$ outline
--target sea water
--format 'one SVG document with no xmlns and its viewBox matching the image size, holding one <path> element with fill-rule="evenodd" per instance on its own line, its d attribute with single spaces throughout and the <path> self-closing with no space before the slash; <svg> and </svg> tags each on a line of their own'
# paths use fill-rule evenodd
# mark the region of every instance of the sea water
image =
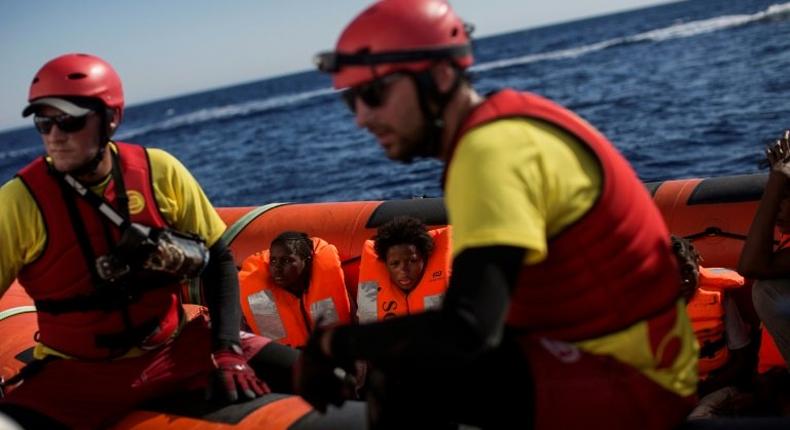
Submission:
<svg viewBox="0 0 790 430">
<path fill-rule="evenodd" d="M 762 148 L 790 125 L 790 2 L 762 0 L 693 0 L 483 38 L 475 39 L 476 64 L 472 71 L 475 85 L 483 94 L 504 86 L 539 93 L 574 110 L 605 133 L 630 161 L 643 181 L 755 173 Z M 276 78 L 128 107 L 117 139 L 165 149 L 179 158 L 198 179 L 213 202 L 220 206 L 243 206 L 279 202 L 304 202 L 391 199 L 441 196 L 441 164 L 434 160 L 418 160 L 408 166 L 389 161 L 370 135 L 355 127 L 352 116 L 332 90 L 329 78 L 312 70 Z M 32 126 L 0 133 L 0 180 L 10 179 L 17 170 L 44 152 L 41 142 Z"/>
</svg>

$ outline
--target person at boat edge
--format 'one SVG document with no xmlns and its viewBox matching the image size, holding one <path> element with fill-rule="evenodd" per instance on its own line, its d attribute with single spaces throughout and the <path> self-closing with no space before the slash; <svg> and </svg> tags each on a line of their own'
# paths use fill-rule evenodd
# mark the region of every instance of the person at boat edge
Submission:
<svg viewBox="0 0 790 430">
<path fill-rule="evenodd" d="M 124 115 L 124 95 L 120 76 L 108 62 L 91 54 L 69 53 L 48 61 L 34 76 L 23 116 L 33 115 L 33 122 L 42 139 L 46 155 L 35 159 L 0 189 L 0 296 L 16 278 L 36 304 L 38 324 L 34 360 L 4 386 L 5 397 L 0 400 L 0 410 L 26 428 L 102 428 L 119 419 L 146 400 L 177 395 L 193 388 L 207 389 L 214 401 L 222 403 L 255 398 L 271 391 L 253 369 L 278 369 L 283 375 L 262 375 L 278 389 L 290 390 L 290 369 L 298 353 L 260 336 L 240 332 L 238 280 L 232 254 L 221 239 L 225 225 L 192 175 L 176 158 L 162 150 L 111 140 Z M 208 308 L 188 319 L 179 296 L 183 279 L 201 277 Z"/>
<path fill-rule="evenodd" d="M 790 224 L 790 174 L 790 130 L 786 130 L 781 137 L 767 147 L 765 153 L 770 166 L 768 179 L 748 233 L 738 264 L 738 272 L 744 276 L 755 280 L 752 290 L 752 298 L 756 312 L 773 339 L 786 364 L 790 364 L 790 248 L 786 247 Z M 784 239 L 776 247 L 774 243 L 775 230 Z"/>
</svg>

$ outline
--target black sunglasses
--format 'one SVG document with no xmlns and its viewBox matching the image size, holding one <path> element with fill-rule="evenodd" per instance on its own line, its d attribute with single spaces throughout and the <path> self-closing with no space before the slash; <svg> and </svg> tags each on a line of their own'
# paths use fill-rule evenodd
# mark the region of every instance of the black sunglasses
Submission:
<svg viewBox="0 0 790 430">
<path fill-rule="evenodd" d="M 358 97 L 370 108 L 379 108 L 383 103 L 390 85 L 406 74 L 402 73 L 393 73 L 374 80 L 366 84 L 350 88 L 342 92 L 341 96 L 353 114 L 356 113 L 356 101 Z"/>
<path fill-rule="evenodd" d="M 36 115 L 34 118 L 34 124 L 37 130 L 41 134 L 48 134 L 52 129 L 53 125 L 57 125 L 60 130 L 66 133 L 72 133 L 77 132 L 83 129 L 86 123 L 88 115 L 78 116 L 73 116 L 66 114 L 60 114 L 62 115 L 50 116 L 40 116 Z"/>
</svg>

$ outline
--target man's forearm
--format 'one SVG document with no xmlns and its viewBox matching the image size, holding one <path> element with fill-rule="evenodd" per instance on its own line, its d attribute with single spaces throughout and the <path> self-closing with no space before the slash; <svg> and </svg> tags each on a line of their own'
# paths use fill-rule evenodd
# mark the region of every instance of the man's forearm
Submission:
<svg viewBox="0 0 790 430">
<path fill-rule="evenodd" d="M 210 248 L 210 258 L 209 263 L 202 277 L 204 291 L 212 323 L 212 333 L 215 347 L 219 347 L 223 343 L 229 342 L 239 344 L 240 342 L 239 334 L 241 322 L 238 275 L 232 254 L 221 239 Z"/>
</svg>

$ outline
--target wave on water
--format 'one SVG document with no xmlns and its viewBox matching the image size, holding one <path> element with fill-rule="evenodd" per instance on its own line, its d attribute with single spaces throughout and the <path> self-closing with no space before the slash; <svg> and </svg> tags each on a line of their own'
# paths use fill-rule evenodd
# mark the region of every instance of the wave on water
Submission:
<svg viewBox="0 0 790 430">
<path fill-rule="evenodd" d="M 572 58 L 613 47 L 636 43 L 655 42 L 687 37 L 723 30 L 765 20 L 783 19 L 790 15 L 790 2 L 771 6 L 765 10 L 749 15 L 729 15 L 677 24 L 671 26 L 634 35 L 611 39 L 587 45 L 548 52 L 534 54 L 482 63 L 472 67 L 471 72 L 480 72 L 537 62 Z M 326 96 L 336 92 L 330 88 L 309 91 L 218 107 L 206 108 L 175 116 L 139 127 L 124 130 L 118 137 L 127 140 L 154 132 L 170 131 L 181 127 L 190 126 L 247 116 L 296 104 L 309 99 Z"/>
<path fill-rule="evenodd" d="M 8 159 L 27 158 L 31 158 L 31 156 L 36 155 L 43 152 L 43 147 L 37 145 L 35 146 L 25 147 L 25 148 L 6 150 L 0 151 L 0 161 Z"/>
<path fill-rule="evenodd" d="M 126 140 L 155 132 L 168 131 L 186 126 L 193 126 L 219 120 L 223 120 L 247 116 L 296 104 L 309 99 L 326 96 L 335 93 L 334 89 L 329 88 L 251 101 L 243 103 L 217 107 L 206 108 L 176 116 L 140 127 L 126 130 L 117 136 L 121 140 Z"/>
<path fill-rule="evenodd" d="M 531 54 L 518 57 L 482 63 L 472 67 L 471 72 L 480 72 L 543 61 L 575 58 L 589 53 L 603 50 L 608 48 L 636 43 L 651 42 L 659 42 L 674 39 L 690 37 L 702 34 L 729 29 L 758 22 L 785 19 L 790 16 L 790 2 L 771 6 L 763 11 L 748 15 L 726 15 L 707 19 L 675 24 L 671 26 L 629 36 L 611 39 L 587 45 L 543 53 Z"/>
</svg>

